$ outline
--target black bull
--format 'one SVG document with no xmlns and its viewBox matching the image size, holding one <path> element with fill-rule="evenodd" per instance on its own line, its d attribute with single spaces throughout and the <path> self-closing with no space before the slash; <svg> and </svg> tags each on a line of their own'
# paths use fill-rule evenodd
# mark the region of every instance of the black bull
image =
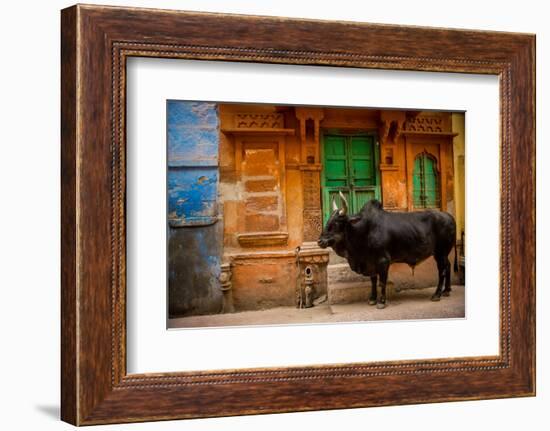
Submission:
<svg viewBox="0 0 550 431">
<path fill-rule="evenodd" d="M 386 285 L 390 263 L 407 263 L 412 268 L 426 259 L 433 256 L 437 264 L 439 278 L 436 290 L 432 297 L 434 301 L 440 300 L 441 295 L 448 296 L 451 291 L 451 267 L 448 255 L 455 246 L 455 254 L 454 271 L 458 271 L 456 251 L 456 224 L 454 218 L 448 213 L 435 210 L 408 212 L 388 212 L 382 209 L 381 203 L 375 199 L 366 203 L 358 214 L 351 216 L 347 214 L 347 202 L 341 193 L 343 207 L 338 209 L 333 199 L 333 211 L 318 241 L 321 248 L 332 247 L 338 255 L 346 258 L 353 271 L 370 277 L 372 285 L 369 304 L 377 304 L 377 308 L 384 308 L 386 301 Z M 380 296 L 376 295 L 378 278 L 380 282 Z"/>
</svg>

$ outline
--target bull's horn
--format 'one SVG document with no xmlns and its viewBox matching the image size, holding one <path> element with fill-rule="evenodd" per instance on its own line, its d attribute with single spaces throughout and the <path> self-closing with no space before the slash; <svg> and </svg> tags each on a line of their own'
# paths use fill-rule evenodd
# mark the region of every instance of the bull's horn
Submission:
<svg viewBox="0 0 550 431">
<path fill-rule="evenodd" d="M 338 206 L 337 205 L 334 196 L 332 199 L 332 210 L 334 211 L 338 210 Z"/>
<path fill-rule="evenodd" d="M 340 190 L 339 193 L 340 197 L 342 200 L 343 207 L 340 211 L 340 215 L 346 215 L 348 211 L 348 203 L 344 195 Z"/>
</svg>

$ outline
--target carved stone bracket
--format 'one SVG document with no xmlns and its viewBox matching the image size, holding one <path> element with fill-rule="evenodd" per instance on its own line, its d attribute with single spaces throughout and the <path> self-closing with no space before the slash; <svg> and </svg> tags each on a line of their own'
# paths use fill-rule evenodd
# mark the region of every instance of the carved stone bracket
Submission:
<svg viewBox="0 0 550 431">
<path fill-rule="evenodd" d="M 402 132 L 403 128 L 403 122 L 396 120 L 385 120 L 380 122 L 379 133 L 380 138 L 381 142 L 388 144 L 396 144 L 398 139 Z"/>
<path fill-rule="evenodd" d="M 385 110 L 380 112 L 379 135 L 381 144 L 396 144 L 404 128 L 406 119 L 403 111 L 387 111 Z"/>
</svg>

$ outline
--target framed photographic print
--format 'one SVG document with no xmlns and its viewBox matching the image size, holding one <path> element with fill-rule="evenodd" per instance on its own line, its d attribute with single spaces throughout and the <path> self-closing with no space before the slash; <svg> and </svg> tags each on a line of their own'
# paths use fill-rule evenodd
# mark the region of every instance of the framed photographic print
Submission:
<svg viewBox="0 0 550 431">
<path fill-rule="evenodd" d="M 535 394 L 535 248 L 534 35 L 80 5 L 62 10 L 62 420 L 78 425 L 526 396 Z"/>
</svg>

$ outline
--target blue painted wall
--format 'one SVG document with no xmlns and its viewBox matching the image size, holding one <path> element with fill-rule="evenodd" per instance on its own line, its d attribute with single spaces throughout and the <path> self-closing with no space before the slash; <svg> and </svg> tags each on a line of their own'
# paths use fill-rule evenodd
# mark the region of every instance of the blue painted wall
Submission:
<svg viewBox="0 0 550 431">
<path fill-rule="evenodd" d="M 217 219 L 218 152 L 219 146 L 219 119 L 217 105 L 213 103 L 176 101 L 168 101 L 167 105 L 168 175 L 168 218 L 171 226 L 205 225 L 214 223 Z"/>
<path fill-rule="evenodd" d="M 168 223 L 169 227 L 168 266 L 169 316 L 179 316 L 205 314 L 220 312 L 223 306 L 223 294 L 220 288 L 218 279 L 220 271 L 223 237 L 223 225 L 218 220 L 218 184 L 219 116 L 216 104 L 203 102 L 167 101 L 167 154 L 168 166 L 167 179 L 168 201 Z"/>
</svg>

